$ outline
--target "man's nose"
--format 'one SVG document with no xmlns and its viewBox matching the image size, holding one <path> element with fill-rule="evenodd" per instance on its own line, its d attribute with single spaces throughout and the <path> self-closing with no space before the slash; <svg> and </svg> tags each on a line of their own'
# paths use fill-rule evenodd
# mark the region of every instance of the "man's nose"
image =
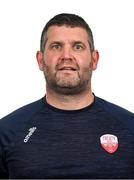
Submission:
<svg viewBox="0 0 134 180">
<path fill-rule="evenodd" d="M 64 47 L 62 50 L 61 59 L 64 60 L 72 60 L 73 57 L 72 52 L 70 47 Z"/>
</svg>

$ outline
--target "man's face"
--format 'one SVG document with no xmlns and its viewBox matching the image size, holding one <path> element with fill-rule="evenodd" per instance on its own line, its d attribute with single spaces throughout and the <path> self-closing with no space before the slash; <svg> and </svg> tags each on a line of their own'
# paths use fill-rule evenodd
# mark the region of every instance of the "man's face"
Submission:
<svg viewBox="0 0 134 180">
<path fill-rule="evenodd" d="M 45 46 L 44 53 L 40 52 L 37 53 L 37 58 L 40 69 L 43 70 L 46 80 L 47 90 L 51 89 L 52 90 L 58 93 L 63 94 L 76 94 L 91 88 L 91 79 L 92 71 L 96 69 L 98 60 L 98 55 L 97 51 L 95 51 L 91 52 L 88 40 L 88 36 L 87 32 L 83 28 L 77 27 L 73 27 L 73 28 L 65 26 L 52 26 L 48 28 L 47 36 L 46 34 L 47 40 Z"/>
</svg>

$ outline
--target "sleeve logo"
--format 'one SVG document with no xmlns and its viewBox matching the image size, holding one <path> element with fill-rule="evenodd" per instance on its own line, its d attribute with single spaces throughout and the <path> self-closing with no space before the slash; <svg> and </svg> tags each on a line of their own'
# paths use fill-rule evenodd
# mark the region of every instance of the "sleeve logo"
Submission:
<svg viewBox="0 0 134 180">
<path fill-rule="evenodd" d="M 33 127 L 29 129 L 29 133 L 25 136 L 24 141 L 24 143 L 27 143 L 29 139 L 35 131 L 36 129 L 36 127 Z"/>
</svg>

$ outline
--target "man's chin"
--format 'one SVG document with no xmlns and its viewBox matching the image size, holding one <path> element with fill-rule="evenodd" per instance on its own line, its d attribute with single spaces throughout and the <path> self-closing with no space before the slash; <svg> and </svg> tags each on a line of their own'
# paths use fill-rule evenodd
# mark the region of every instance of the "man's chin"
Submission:
<svg viewBox="0 0 134 180">
<path fill-rule="evenodd" d="M 75 95 L 79 94 L 83 91 L 84 91 L 85 88 L 81 87 L 77 85 L 78 86 L 55 86 L 53 89 L 56 93 L 64 95 Z"/>
</svg>

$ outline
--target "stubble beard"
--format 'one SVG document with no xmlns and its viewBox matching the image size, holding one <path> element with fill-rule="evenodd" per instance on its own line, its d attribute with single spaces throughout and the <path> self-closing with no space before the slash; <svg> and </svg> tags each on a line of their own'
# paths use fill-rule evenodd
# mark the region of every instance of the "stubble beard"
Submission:
<svg viewBox="0 0 134 180">
<path fill-rule="evenodd" d="M 49 69 L 49 67 L 45 65 L 45 69 L 44 74 L 46 81 L 46 86 L 48 90 L 51 90 L 58 94 L 65 95 L 77 95 L 85 91 L 90 90 L 91 90 L 91 84 L 92 70 L 88 68 L 84 68 L 82 73 L 81 75 L 78 69 L 77 71 L 74 78 L 70 77 L 72 78 L 66 77 L 62 77 L 58 76 L 58 71 L 57 71 L 54 73 L 52 73 Z"/>
</svg>

